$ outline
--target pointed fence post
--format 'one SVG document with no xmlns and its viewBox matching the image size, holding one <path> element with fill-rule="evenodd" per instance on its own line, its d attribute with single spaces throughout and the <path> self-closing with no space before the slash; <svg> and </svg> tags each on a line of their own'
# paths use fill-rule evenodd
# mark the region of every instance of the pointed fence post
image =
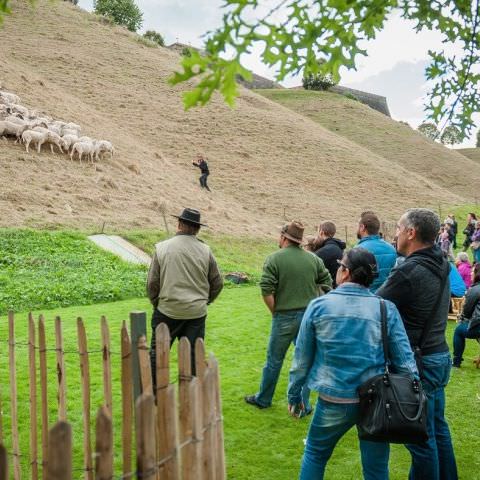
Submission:
<svg viewBox="0 0 480 480">
<path fill-rule="evenodd" d="M 170 384 L 169 371 L 170 336 L 168 326 L 164 323 L 160 323 L 156 329 L 156 381 L 157 389 L 156 393 L 157 407 L 158 460 L 161 461 L 166 458 L 171 458 L 161 465 L 159 472 L 161 478 L 167 480 L 179 480 L 179 460 L 178 449 L 177 426 L 176 422 L 177 410 L 175 399 L 175 390 L 174 386 Z"/>
<path fill-rule="evenodd" d="M 77 326 L 78 342 L 80 361 L 81 383 L 83 410 L 83 443 L 84 465 L 86 472 L 86 480 L 93 480 L 92 450 L 91 445 L 90 420 L 90 383 L 89 360 L 86 332 L 83 321 L 80 317 L 77 320 Z"/>
<path fill-rule="evenodd" d="M 59 420 L 66 421 L 67 417 L 66 404 L 66 377 L 64 356 L 63 341 L 62 326 L 60 317 L 56 316 L 55 321 L 56 349 L 57 365 L 58 393 L 58 414 Z"/>
<path fill-rule="evenodd" d="M 0 444 L 0 480 L 7 480 L 9 479 L 8 474 L 8 455 L 6 450 L 4 446 Z"/>
<path fill-rule="evenodd" d="M 155 480 L 157 475 L 156 460 L 156 435 L 155 408 L 153 396 L 148 394 L 142 394 L 136 402 L 137 434 L 137 467 L 138 477 L 143 480 Z"/>
<path fill-rule="evenodd" d="M 133 430 L 132 426 L 133 420 L 133 396 L 132 373 L 132 348 L 128 332 L 125 321 L 124 320 L 121 331 L 121 373 L 122 395 L 122 445 L 123 467 L 123 475 L 125 476 L 131 472 L 132 460 L 132 436 Z"/>
<path fill-rule="evenodd" d="M 14 319 L 14 313 L 10 310 L 8 313 L 9 341 L 9 360 L 10 382 L 10 392 L 12 437 L 14 480 L 20 480 L 21 476 L 19 443 L 18 424 L 17 395 L 16 365 L 15 356 L 15 342 Z"/>
<path fill-rule="evenodd" d="M 111 365 L 110 342 L 110 334 L 108 324 L 105 316 L 101 316 L 101 321 L 102 344 L 103 356 L 103 377 L 104 397 L 105 405 L 108 409 L 112 416 L 112 382 Z"/>
<path fill-rule="evenodd" d="M 32 480 L 38 480 L 38 449 L 37 426 L 37 387 L 36 374 L 35 331 L 35 324 L 32 313 L 29 313 L 28 324 L 29 322 L 29 339 L 28 343 L 29 355 L 29 372 L 30 394 L 30 450 L 31 472 L 31 476 Z"/>
<path fill-rule="evenodd" d="M 48 450 L 49 454 L 47 468 L 47 480 L 72 480 L 72 432 L 71 427 L 66 421 L 59 421 L 49 430 L 49 446 Z"/>
<path fill-rule="evenodd" d="M 105 406 L 102 406 L 98 412 L 96 422 L 96 444 L 95 451 L 96 455 L 95 470 L 96 474 L 94 479 L 98 480 L 111 480 L 113 477 L 113 436 L 112 421 L 109 409 Z"/>
<path fill-rule="evenodd" d="M 39 318 L 38 328 L 39 332 L 39 353 L 40 375 L 41 405 L 42 433 L 41 431 L 42 445 L 42 479 L 47 480 L 48 443 L 48 413 L 47 368 L 46 341 L 45 326 L 43 314 Z"/>
</svg>

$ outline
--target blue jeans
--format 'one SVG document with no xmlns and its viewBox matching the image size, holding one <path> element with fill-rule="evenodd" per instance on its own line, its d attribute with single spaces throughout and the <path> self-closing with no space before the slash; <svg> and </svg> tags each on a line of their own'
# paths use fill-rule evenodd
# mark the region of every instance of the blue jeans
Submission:
<svg viewBox="0 0 480 480">
<path fill-rule="evenodd" d="M 319 397 L 308 435 L 300 473 L 300 480 L 323 480 L 326 465 L 337 443 L 346 432 L 357 423 L 359 411 L 359 404 L 342 404 L 327 402 Z M 388 480 L 389 472 L 388 473 L 389 444 L 360 440 L 360 446 L 363 474 L 365 480 Z"/>
<path fill-rule="evenodd" d="M 463 360 L 462 356 L 464 352 L 465 348 L 465 338 L 474 339 L 480 338 L 480 325 L 476 328 L 475 328 L 473 332 L 467 333 L 469 322 L 463 322 L 458 324 L 455 330 L 453 340 L 453 346 L 454 350 L 453 357 L 453 365 L 459 367 Z"/>
<path fill-rule="evenodd" d="M 444 415 L 445 405 L 445 387 L 448 383 L 451 367 L 451 361 L 449 352 L 443 352 L 423 357 L 423 378 L 422 382 L 428 401 L 427 406 L 428 410 L 427 425 L 429 439 L 421 445 L 405 445 L 412 455 L 412 464 L 409 477 L 410 480 L 458 480 L 457 468 L 449 428 Z"/>
<path fill-rule="evenodd" d="M 305 309 L 294 310 L 281 312 L 275 312 L 272 317 L 272 326 L 267 353 L 267 358 L 266 363 L 263 369 L 262 378 L 259 391 L 255 397 L 258 404 L 267 407 L 271 405 L 274 393 L 284 359 L 290 345 L 295 342 L 301 323 Z M 309 396 L 310 392 L 307 387 L 303 387 L 302 392 L 303 402 L 306 410 L 310 409 Z"/>
</svg>

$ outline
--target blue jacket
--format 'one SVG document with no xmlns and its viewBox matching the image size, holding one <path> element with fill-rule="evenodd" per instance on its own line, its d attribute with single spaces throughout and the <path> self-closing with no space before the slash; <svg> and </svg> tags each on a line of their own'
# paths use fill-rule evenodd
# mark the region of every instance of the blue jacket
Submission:
<svg viewBox="0 0 480 480">
<path fill-rule="evenodd" d="M 450 261 L 450 267 L 449 278 L 451 295 L 458 297 L 461 297 L 465 295 L 467 289 L 465 283 L 457 269 L 455 265 Z"/>
<path fill-rule="evenodd" d="M 384 283 L 392 269 L 395 265 L 397 257 L 397 253 L 394 247 L 385 241 L 378 235 L 370 235 L 359 240 L 356 246 L 364 248 L 370 252 L 375 256 L 377 262 L 377 266 L 379 274 L 370 287 L 370 292 L 375 293 L 380 286 Z"/>
<path fill-rule="evenodd" d="M 384 357 L 381 339 L 381 326 L 380 299 L 365 288 L 355 283 L 345 283 L 327 294 L 311 301 L 304 315 L 296 343 L 294 359 L 290 373 L 288 393 L 289 404 L 297 404 L 301 402 L 301 391 L 303 384 L 325 396 L 342 399 L 358 399 L 357 387 L 370 378 L 384 371 Z M 393 303 L 386 299 L 388 342 L 392 370 L 418 377 L 416 364 L 400 314 Z"/>
</svg>

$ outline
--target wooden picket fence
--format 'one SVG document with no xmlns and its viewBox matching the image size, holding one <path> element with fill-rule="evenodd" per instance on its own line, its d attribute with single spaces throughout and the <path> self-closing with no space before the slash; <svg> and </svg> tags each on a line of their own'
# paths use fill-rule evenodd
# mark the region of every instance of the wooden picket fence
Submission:
<svg viewBox="0 0 480 480">
<path fill-rule="evenodd" d="M 97 414 L 94 447 L 91 430 L 90 365 L 86 331 L 83 320 L 77 319 L 78 352 L 64 351 L 61 318 L 55 318 L 55 348 L 47 348 L 44 317 L 40 316 L 37 325 L 30 313 L 28 320 L 28 343 L 22 345 L 28 348 L 30 408 L 30 443 L 28 451 L 20 452 L 18 421 L 16 355 L 15 324 L 14 313 L 8 314 L 8 328 L 11 430 L 11 453 L 3 447 L 2 410 L 0 405 L 0 480 L 9 478 L 9 465 L 13 480 L 20 480 L 22 475 L 20 457 L 28 457 L 30 466 L 28 473 L 32 480 L 70 480 L 74 478 L 72 463 L 72 427 L 67 421 L 67 403 L 65 354 L 78 355 L 82 396 L 83 436 L 83 467 L 79 478 L 109 480 L 135 477 L 150 480 L 222 480 L 226 478 L 220 389 L 218 363 L 213 355 L 206 359 L 203 340 L 198 339 L 195 346 L 196 376 L 192 376 L 189 340 L 183 337 L 178 344 L 178 399 L 176 393 L 177 385 L 170 383 L 170 336 L 166 324 L 160 324 L 156 331 L 156 392 L 153 391 L 149 352 L 144 334 L 146 317 L 144 311 L 131 313 L 131 337 L 124 321 L 121 329 L 120 352 L 111 352 L 109 327 L 105 316 L 100 321 L 102 347 L 103 395 L 104 401 Z M 122 472 L 114 472 L 114 435 L 112 423 L 112 355 L 119 355 L 121 366 L 121 440 Z M 52 387 L 47 381 L 47 351 L 53 351 L 56 357 L 56 386 L 58 409 L 58 421 L 49 429 L 48 389 Z M 37 390 L 37 382 L 40 386 L 39 396 Z M 136 460 L 136 468 L 131 467 Z"/>
</svg>

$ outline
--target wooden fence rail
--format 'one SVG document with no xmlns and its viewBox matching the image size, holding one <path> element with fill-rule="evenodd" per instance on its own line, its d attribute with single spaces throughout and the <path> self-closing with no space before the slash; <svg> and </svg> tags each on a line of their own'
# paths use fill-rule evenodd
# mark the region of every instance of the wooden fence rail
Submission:
<svg viewBox="0 0 480 480">
<path fill-rule="evenodd" d="M 62 319 L 55 317 L 55 346 L 48 348 L 44 317 L 40 316 L 37 323 L 30 313 L 28 320 L 28 343 L 15 342 L 15 318 L 13 312 L 8 313 L 8 357 L 10 388 L 10 430 L 6 430 L 0 407 L 0 480 L 9 478 L 9 463 L 13 480 L 24 478 L 51 480 L 96 479 L 105 480 L 139 478 L 143 480 L 222 480 L 226 478 L 218 362 L 212 354 L 207 360 L 203 341 L 198 338 L 195 348 L 196 377 L 191 372 L 190 344 L 187 338 L 182 338 L 178 344 L 178 385 L 170 382 L 170 338 L 167 326 L 161 323 L 156 329 L 156 370 L 152 373 L 145 331 L 145 313 L 135 311 L 131 316 L 132 335 L 123 321 L 119 341 L 120 351 L 116 353 L 111 350 L 110 330 L 105 316 L 100 319 L 101 350 L 89 350 L 86 328 L 82 318 L 77 318 L 77 334 L 78 350 L 65 350 L 63 340 Z M 29 407 L 29 444 L 22 453 L 20 448 L 16 353 L 16 346 L 28 346 Z M 77 354 L 80 367 L 81 412 L 68 410 L 67 373 L 65 356 Z M 91 420 L 91 383 L 90 356 L 91 352 L 101 353 L 103 396 L 102 405 L 97 405 L 98 410 L 94 431 Z M 49 429 L 48 392 L 51 388 L 56 390 L 57 404 L 57 422 Z M 121 416 L 120 442 L 115 443 L 113 397 L 121 397 L 122 408 L 114 411 Z M 82 469 L 73 469 L 72 440 L 80 437 L 81 432 Z M 47 351 L 55 352 L 55 385 L 48 383 Z M 67 419 L 81 416 L 81 431 L 75 436 Z M 114 472 L 114 452 L 119 443 L 122 449 L 117 456 L 122 459 L 122 471 Z M 112 374 L 112 359 L 118 356 L 119 375 Z M 22 464 L 20 458 L 28 458 L 29 465 Z M 37 381 L 40 387 L 37 399 Z M 131 467 L 136 458 L 136 468 Z M 92 445 L 92 433 L 96 439 Z M 116 385 L 113 378 L 120 379 Z M 20 411 L 20 417 L 27 413 Z M 135 433 L 136 443 L 132 438 Z"/>
</svg>

